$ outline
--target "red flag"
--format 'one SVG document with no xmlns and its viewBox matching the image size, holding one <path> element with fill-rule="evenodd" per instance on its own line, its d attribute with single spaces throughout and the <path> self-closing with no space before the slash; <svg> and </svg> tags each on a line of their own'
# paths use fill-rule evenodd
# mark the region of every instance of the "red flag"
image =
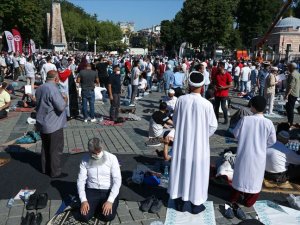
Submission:
<svg viewBox="0 0 300 225">
<path fill-rule="evenodd" d="M 22 51 L 22 38 L 18 30 L 16 29 L 12 29 L 12 33 L 14 37 L 15 51 L 15 52 L 19 52 L 21 55 Z"/>
</svg>

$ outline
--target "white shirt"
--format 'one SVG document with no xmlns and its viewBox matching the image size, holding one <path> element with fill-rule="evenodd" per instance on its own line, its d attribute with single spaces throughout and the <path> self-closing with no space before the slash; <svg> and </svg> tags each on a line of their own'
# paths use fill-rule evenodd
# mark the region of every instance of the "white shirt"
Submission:
<svg viewBox="0 0 300 225">
<path fill-rule="evenodd" d="M 147 63 L 146 62 L 146 67 L 147 77 L 148 77 L 152 76 L 153 72 L 153 66 L 151 62 Z"/>
<path fill-rule="evenodd" d="M 138 87 L 139 83 L 139 76 L 141 72 L 138 67 L 134 67 L 132 71 L 131 76 L 132 85 L 137 85 Z"/>
<path fill-rule="evenodd" d="M 240 67 L 238 66 L 236 66 L 235 69 L 234 75 L 237 76 L 239 76 L 241 71 Z"/>
<path fill-rule="evenodd" d="M 25 71 L 26 77 L 33 78 L 35 77 L 35 67 L 32 61 L 30 64 L 30 62 L 26 62 L 25 67 Z"/>
<path fill-rule="evenodd" d="M 139 85 L 138 89 L 142 89 L 141 90 L 145 89 L 147 84 L 147 80 L 143 78 L 139 81 Z"/>
<path fill-rule="evenodd" d="M 206 69 L 204 72 L 204 83 L 205 85 L 209 85 L 210 83 L 210 76 L 208 71 Z"/>
<path fill-rule="evenodd" d="M 53 70 L 57 71 L 57 69 L 55 65 L 51 63 L 47 63 L 43 65 L 41 70 L 42 80 L 45 82 L 47 74 L 49 71 Z"/>
<path fill-rule="evenodd" d="M 176 103 L 178 98 L 175 96 L 174 95 L 171 99 L 169 96 L 166 96 L 163 100 L 167 105 L 168 106 L 168 110 L 172 112 L 174 111 Z"/>
<path fill-rule="evenodd" d="M 272 173 L 281 173 L 287 171 L 289 164 L 300 165 L 300 155 L 289 149 L 282 143 L 278 141 L 273 145 L 273 146 L 267 149 L 267 150 L 266 171 Z"/>
<path fill-rule="evenodd" d="M 228 72 L 232 73 L 232 69 L 233 67 L 231 63 L 228 64 L 228 70 L 227 68 Z"/>
<path fill-rule="evenodd" d="M 20 57 L 19 61 L 20 65 L 25 65 L 26 62 L 26 58 L 24 57 Z"/>
<path fill-rule="evenodd" d="M 241 73 L 241 80 L 244 81 L 249 81 L 249 78 L 251 73 L 251 69 L 247 66 L 246 66 L 242 68 Z"/>
<path fill-rule="evenodd" d="M 6 62 L 4 57 L 0 57 L 0 66 L 4 67 L 8 66 L 6 64 Z"/>
<path fill-rule="evenodd" d="M 107 190 L 111 190 L 107 201 L 113 203 L 116 197 L 118 196 L 122 181 L 120 167 L 116 156 L 108 152 L 105 151 L 100 153 L 102 157 L 106 157 L 106 161 L 101 165 L 96 166 L 98 167 L 91 167 L 88 160 L 93 160 L 89 155 L 84 157 L 80 165 L 80 170 L 77 181 L 77 185 L 79 197 L 81 202 L 87 201 L 85 188 Z"/>
</svg>

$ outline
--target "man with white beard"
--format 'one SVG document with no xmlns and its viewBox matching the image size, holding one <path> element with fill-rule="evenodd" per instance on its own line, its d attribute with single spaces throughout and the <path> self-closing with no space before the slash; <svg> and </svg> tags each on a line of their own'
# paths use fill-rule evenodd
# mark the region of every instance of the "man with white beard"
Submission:
<svg viewBox="0 0 300 225">
<path fill-rule="evenodd" d="M 77 184 L 78 192 L 81 203 L 80 211 L 81 215 L 79 219 L 81 221 L 87 222 L 95 215 L 99 216 L 101 221 L 105 221 L 107 225 L 115 218 L 119 202 L 118 197 L 122 181 L 120 167 L 116 156 L 108 152 L 103 150 L 103 142 L 98 138 L 91 138 L 88 143 L 88 149 L 90 154 L 84 157 L 80 165 L 80 171 L 78 177 Z"/>
<path fill-rule="evenodd" d="M 208 194 L 210 159 L 210 152 L 209 137 L 213 135 L 216 130 L 218 125 L 212 104 L 207 100 L 201 96 L 201 90 L 204 83 L 204 76 L 200 72 L 196 71 L 190 74 L 189 79 L 189 87 L 191 93 L 180 97 L 177 101 L 173 116 L 175 132 L 173 151 L 170 174 L 170 179 L 168 191 L 171 199 L 175 199 L 175 203 L 177 211 L 188 211 L 190 202 L 192 206 L 192 213 L 197 214 L 205 210 L 203 203 L 207 200 Z"/>
</svg>

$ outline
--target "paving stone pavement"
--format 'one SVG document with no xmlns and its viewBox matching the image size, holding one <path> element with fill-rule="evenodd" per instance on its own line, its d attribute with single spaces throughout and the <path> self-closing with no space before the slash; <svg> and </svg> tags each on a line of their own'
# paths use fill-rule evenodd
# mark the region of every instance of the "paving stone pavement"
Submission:
<svg viewBox="0 0 300 225">
<path fill-rule="evenodd" d="M 73 149 L 81 149 L 86 150 L 88 140 L 92 137 L 101 137 L 104 141 L 106 149 L 113 153 L 155 155 L 155 148 L 149 148 L 144 145 L 147 140 L 149 120 L 152 114 L 143 113 L 143 110 L 149 108 L 157 109 L 161 95 L 158 93 L 153 93 L 139 101 L 137 105 L 136 114 L 141 117 L 141 121 L 127 121 L 121 126 L 105 126 L 100 123 L 85 123 L 81 120 L 72 120 L 68 122 L 68 126 L 64 130 L 65 137 L 64 142 L 64 153 L 68 153 Z M 135 202 L 120 201 L 117 216 L 111 224 L 147 225 L 154 221 L 159 221 L 164 222 L 166 215 L 166 208 L 164 205 L 158 214 L 144 213 L 139 210 L 139 203 Z M 26 124 L 26 121 L 31 113 L 24 113 L 10 112 L 10 118 L 0 121 L 0 144 L 2 144 L 20 137 L 26 132 L 34 129 L 34 126 Z M 20 225 L 21 217 L 26 215 L 26 210 L 22 201 L 16 201 L 12 208 L 6 208 L 7 200 L 3 198 L 0 202 L 0 225 Z M 219 123 L 218 131 L 210 138 L 211 152 L 211 156 L 217 156 L 226 148 L 231 147 L 235 147 L 237 143 L 226 143 L 224 135 L 228 127 Z M 47 208 L 41 211 L 43 215 L 43 224 L 46 224 L 49 219 L 55 214 L 61 204 L 60 200 L 49 200 Z M 238 219 L 229 220 L 225 219 L 220 211 L 222 206 L 215 204 L 215 211 L 216 221 L 218 225 L 238 224 Z M 108 102 L 103 105 L 98 102 L 96 105 L 96 109 L 98 120 L 102 114 L 108 116 L 109 108 Z M 247 101 L 232 96 L 232 103 L 242 105 L 246 105 Z M 40 153 L 41 149 L 41 142 L 39 142 L 27 150 Z M 256 214 L 253 208 L 244 208 L 250 218 L 255 218 Z M 282 119 L 273 120 L 275 122 L 286 121 L 286 116 Z M 300 118 L 297 114 L 294 122 L 300 122 Z M 230 109 L 231 116 L 236 111 Z M 0 151 L 5 151 L 3 147 Z M 124 113 L 122 116 L 127 117 Z"/>
</svg>

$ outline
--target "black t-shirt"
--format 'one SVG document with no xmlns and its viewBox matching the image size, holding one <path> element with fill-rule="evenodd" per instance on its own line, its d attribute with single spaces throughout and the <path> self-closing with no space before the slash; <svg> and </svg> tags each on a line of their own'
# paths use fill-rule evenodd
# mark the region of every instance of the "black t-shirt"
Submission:
<svg viewBox="0 0 300 225">
<path fill-rule="evenodd" d="M 80 78 L 80 82 L 82 90 L 94 90 L 95 86 L 95 82 L 98 77 L 97 72 L 92 70 L 81 70 L 78 77 Z"/>
<path fill-rule="evenodd" d="M 121 92 L 121 77 L 122 76 L 113 74 L 109 76 L 109 78 L 108 83 L 111 84 L 112 88 L 112 94 L 120 94 Z"/>
<path fill-rule="evenodd" d="M 160 111 L 156 111 L 152 116 L 152 118 L 156 124 L 160 124 L 160 125 L 164 126 L 169 119 L 170 119 L 167 114 Z"/>
<path fill-rule="evenodd" d="M 107 77 L 108 75 L 107 69 L 108 65 L 108 63 L 106 62 L 101 62 L 97 64 L 96 67 L 96 68 L 98 72 L 98 76 L 101 77 Z"/>
</svg>

